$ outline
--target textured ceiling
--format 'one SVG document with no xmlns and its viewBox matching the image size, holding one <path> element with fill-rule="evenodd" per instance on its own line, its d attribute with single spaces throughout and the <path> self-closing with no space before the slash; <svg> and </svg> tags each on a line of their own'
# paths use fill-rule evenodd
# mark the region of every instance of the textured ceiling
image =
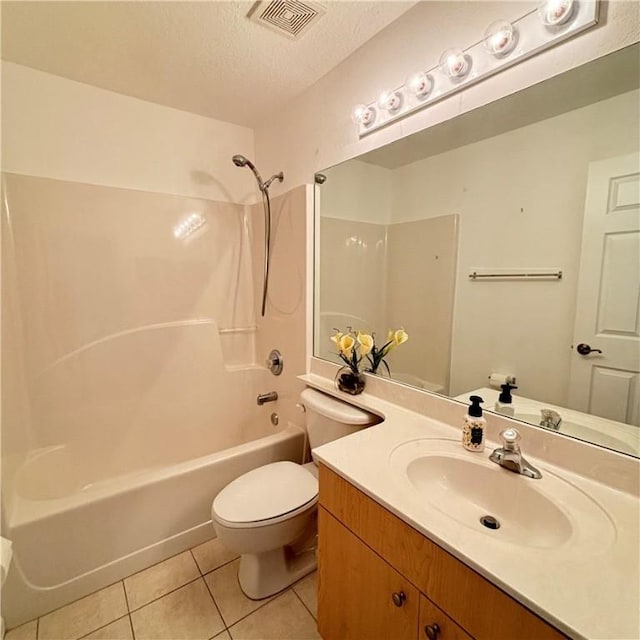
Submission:
<svg viewBox="0 0 640 640">
<path fill-rule="evenodd" d="M 246 16 L 254 3 L 217 1 L 196 2 L 134 1 L 76 2 L 2 2 L 2 59 L 127 95 L 203 115 L 248 126 L 255 126 L 264 117 L 313 84 L 374 35 L 414 5 L 415 1 L 329 1 L 324 2 L 327 12 L 297 40 L 291 40 L 252 22 Z"/>
</svg>

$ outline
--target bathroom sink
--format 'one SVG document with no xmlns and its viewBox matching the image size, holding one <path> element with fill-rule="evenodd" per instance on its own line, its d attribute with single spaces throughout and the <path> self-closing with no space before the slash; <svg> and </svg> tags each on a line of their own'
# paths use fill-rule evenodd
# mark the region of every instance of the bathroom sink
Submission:
<svg viewBox="0 0 640 640">
<path fill-rule="evenodd" d="M 615 538 L 615 530 L 611 520 L 603 509 L 580 489 L 549 470 L 542 470 L 543 478 L 536 480 L 511 472 L 488 460 L 490 448 L 483 453 L 467 453 L 457 441 L 438 439 L 419 439 L 404 443 L 393 450 L 389 457 L 389 463 L 396 480 L 403 484 L 409 494 L 433 517 L 433 510 L 460 524 L 504 542 L 530 548 L 555 549 L 571 542 L 572 546 L 579 544 L 581 552 L 598 552 L 609 546 Z"/>
</svg>

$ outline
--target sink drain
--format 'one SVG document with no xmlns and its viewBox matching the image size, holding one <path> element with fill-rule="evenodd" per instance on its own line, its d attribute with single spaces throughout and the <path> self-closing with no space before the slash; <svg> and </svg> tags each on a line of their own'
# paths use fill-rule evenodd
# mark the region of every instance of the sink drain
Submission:
<svg viewBox="0 0 640 640">
<path fill-rule="evenodd" d="M 490 529 L 496 530 L 501 526 L 498 520 L 492 516 L 488 515 L 480 517 L 480 521 L 482 525 Z"/>
</svg>

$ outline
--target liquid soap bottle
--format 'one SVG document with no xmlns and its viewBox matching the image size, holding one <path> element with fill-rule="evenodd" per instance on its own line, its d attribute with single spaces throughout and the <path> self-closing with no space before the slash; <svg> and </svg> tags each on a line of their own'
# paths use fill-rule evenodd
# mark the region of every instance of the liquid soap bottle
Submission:
<svg viewBox="0 0 640 640">
<path fill-rule="evenodd" d="M 502 392 L 500 394 L 498 400 L 495 404 L 495 411 L 504 415 L 513 417 L 515 414 L 515 410 L 513 404 L 513 399 L 511 395 L 511 391 L 519 387 L 507 383 L 501 385 Z"/>
<path fill-rule="evenodd" d="M 462 444 L 465 449 L 475 452 L 483 452 L 485 445 L 485 433 L 486 421 L 483 415 L 483 411 L 479 404 L 485 401 L 480 396 L 470 396 L 471 405 L 469 406 L 467 415 L 465 415 L 462 439 Z"/>
</svg>

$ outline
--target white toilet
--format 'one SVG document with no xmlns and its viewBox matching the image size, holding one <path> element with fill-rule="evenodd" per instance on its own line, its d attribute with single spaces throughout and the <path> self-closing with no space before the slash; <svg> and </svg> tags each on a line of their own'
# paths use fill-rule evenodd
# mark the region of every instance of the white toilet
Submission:
<svg viewBox="0 0 640 640">
<path fill-rule="evenodd" d="M 303 465 L 285 461 L 264 465 L 241 476 L 225 487 L 214 500 L 212 506 L 212 519 L 217 535 L 228 548 L 241 554 L 238 578 L 243 592 L 252 599 L 262 599 L 277 593 L 315 569 L 316 516 L 318 496 L 317 470 L 314 462 Z M 307 389 L 301 393 L 301 400 L 306 410 L 306 421 L 310 447 L 314 448 L 380 422 L 379 417 L 315 390 Z"/>
</svg>

